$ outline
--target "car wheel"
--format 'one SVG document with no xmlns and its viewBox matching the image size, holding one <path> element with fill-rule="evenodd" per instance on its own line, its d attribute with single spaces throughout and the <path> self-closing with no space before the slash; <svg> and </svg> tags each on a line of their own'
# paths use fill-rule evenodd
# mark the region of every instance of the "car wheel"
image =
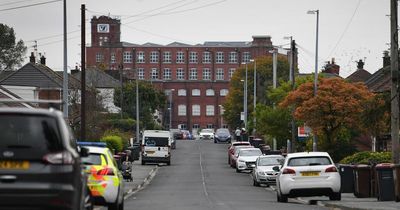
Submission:
<svg viewBox="0 0 400 210">
<path fill-rule="evenodd" d="M 240 171 L 237 167 L 236 170 L 236 172 L 239 173 L 241 172 L 241 169 Z"/>
<path fill-rule="evenodd" d="M 329 197 L 330 200 L 335 201 L 340 201 L 341 199 L 341 193 L 339 192 L 337 193 L 332 193 Z"/>
<path fill-rule="evenodd" d="M 253 180 L 253 186 L 259 187 L 260 185 L 260 183 L 255 180 Z"/>
<path fill-rule="evenodd" d="M 86 189 L 86 191 L 84 201 L 84 209 L 87 210 L 93 210 L 94 206 L 93 202 L 93 198 L 92 197 L 89 189 Z"/>
<path fill-rule="evenodd" d="M 145 165 L 145 161 L 142 160 L 141 163 L 141 165 Z"/>
<path fill-rule="evenodd" d="M 167 161 L 167 164 L 168 166 L 172 164 L 171 163 L 170 161 Z"/>
</svg>

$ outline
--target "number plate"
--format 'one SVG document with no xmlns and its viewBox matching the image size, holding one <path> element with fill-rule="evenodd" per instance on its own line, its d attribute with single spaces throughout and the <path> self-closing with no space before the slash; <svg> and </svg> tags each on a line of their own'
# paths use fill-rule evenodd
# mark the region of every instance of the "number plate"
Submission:
<svg viewBox="0 0 400 210">
<path fill-rule="evenodd" d="M 319 176 L 320 174 L 321 173 L 314 171 L 310 171 L 312 172 L 301 172 L 301 175 L 304 176 Z"/>
<path fill-rule="evenodd" d="M 154 154 L 156 152 L 154 151 L 146 151 L 147 154 Z"/>
<path fill-rule="evenodd" d="M 28 161 L 0 161 L 0 169 L 28 169 L 30 165 Z"/>
</svg>

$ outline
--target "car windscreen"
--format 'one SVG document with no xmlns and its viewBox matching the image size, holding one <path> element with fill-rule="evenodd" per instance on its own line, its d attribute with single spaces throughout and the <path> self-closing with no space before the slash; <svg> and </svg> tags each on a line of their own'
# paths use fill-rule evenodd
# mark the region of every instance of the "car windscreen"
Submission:
<svg viewBox="0 0 400 210">
<path fill-rule="evenodd" d="M 240 150 L 239 155 L 242 156 L 258 156 L 262 155 L 262 154 L 261 150 Z"/>
<path fill-rule="evenodd" d="M 305 166 L 322 165 L 330 165 L 332 164 L 329 158 L 324 156 L 315 156 L 313 157 L 298 157 L 292 158 L 288 160 L 288 166 Z"/>
<path fill-rule="evenodd" d="M 102 157 L 103 155 L 103 159 L 106 160 L 106 157 L 105 159 L 104 155 L 96 153 L 91 153 L 86 157 L 82 157 L 82 163 L 86 165 L 102 165 Z"/>
<path fill-rule="evenodd" d="M 216 134 L 219 135 L 229 135 L 229 133 L 230 135 L 229 130 L 217 130 Z"/>
<path fill-rule="evenodd" d="M 284 158 L 274 157 L 263 157 L 265 158 L 260 158 L 258 162 L 258 165 L 261 166 L 267 166 L 276 165 L 280 165 L 280 160 Z"/>
<path fill-rule="evenodd" d="M 169 144 L 169 139 L 164 137 L 154 137 L 146 136 L 144 140 L 144 145 L 147 146 L 154 146 L 158 147 L 162 146 L 160 147 L 168 146 Z"/>
<path fill-rule="evenodd" d="M 22 149 L 20 150 L 28 149 L 38 155 L 46 153 L 50 151 L 58 151 L 63 148 L 61 136 L 56 119 L 42 115 L 31 115 L 9 114 L 0 114 L 0 131 L 1 129 L 0 138 L 0 149 Z"/>
</svg>

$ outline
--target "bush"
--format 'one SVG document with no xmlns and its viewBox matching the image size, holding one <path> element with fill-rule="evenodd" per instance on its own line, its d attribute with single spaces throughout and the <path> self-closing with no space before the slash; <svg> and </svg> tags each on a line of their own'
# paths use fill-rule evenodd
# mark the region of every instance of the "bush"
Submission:
<svg viewBox="0 0 400 210">
<path fill-rule="evenodd" d="M 339 162 L 342 164 L 365 164 L 378 163 L 376 164 L 383 163 L 390 163 L 391 161 L 391 152 L 359 152 L 347 157 L 346 157 Z"/>
<path fill-rule="evenodd" d="M 110 135 L 112 136 L 103 136 L 100 141 L 106 143 L 108 148 L 115 152 L 115 153 L 118 152 L 122 151 L 123 147 L 122 137 L 116 136 Z"/>
</svg>

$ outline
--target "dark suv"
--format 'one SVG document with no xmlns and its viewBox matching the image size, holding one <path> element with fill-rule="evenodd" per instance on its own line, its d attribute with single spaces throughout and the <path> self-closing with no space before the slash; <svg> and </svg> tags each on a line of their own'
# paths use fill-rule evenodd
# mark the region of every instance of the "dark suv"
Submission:
<svg viewBox="0 0 400 210">
<path fill-rule="evenodd" d="M 90 195 L 87 190 L 87 177 L 82 168 L 80 156 L 87 156 L 87 148 L 78 149 L 74 138 L 60 111 L 40 109 L 10 108 L 0 108 L 0 209 L 68 209 L 73 210 L 88 209 L 92 208 Z"/>
</svg>

